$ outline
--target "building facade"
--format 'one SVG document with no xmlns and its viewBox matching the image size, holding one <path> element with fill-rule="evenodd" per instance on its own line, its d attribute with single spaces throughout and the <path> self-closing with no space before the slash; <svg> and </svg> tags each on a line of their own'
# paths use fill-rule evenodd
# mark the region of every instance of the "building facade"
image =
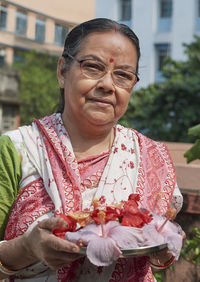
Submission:
<svg viewBox="0 0 200 282">
<path fill-rule="evenodd" d="M 19 109 L 20 104 L 19 95 L 19 77 L 17 71 L 12 68 L 6 67 L 2 68 L 0 68 L 0 135 L 7 131 L 16 129 L 20 124 Z"/>
<path fill-rule="evenodd" d="M 77 24 L 83 21 L 93 18 L 95 13 L 95 4 L 94 0 L 76 0 L 72 1 L 68 0 L 42 0 L 44 1 L 36 0 L 33 1 L 19 0 L 8 1 L 4 0 L 0 0 L 0 66 L 7 64 L 11 64 L 15 61 L 19 60 L 18 50 L 27 50 L 34 49 L 40 52 L 48 52 L 52 55 L 58 56 L 61 54 L 62 48 L 66 34 Z"/>
<path fill-rule="evenodd" d="M 81 22 L 95 17 L 95 0 L 72 0 L 74 1 L 66 0 L 36 0 L 32 1 L 22 0 L 16 0 L 10 1 L 4 0 L 0 0 L 0 135 L 6 131 L 15 129 L 20 125 L 19 112 L 20 103 L 19 96 L 19 81 L 17 77 L 17 73 L 8 66 L 14 62 L 20 60 L 20 52 L 33 49 L 43 53 L 47 52 L 51 55 L 59 57 L 62 53 L 64 41 L 67 33 L 76 25 Z"/>
<path fill-rule="evenodd" d="M 164 57 L 169 56 L 176 60 L 185 60 L 186 58 L 184 51 L 183 43 L 192 43 L 195 34 L 200 34 L 200 0 L 108 0 L 96 0 L 96 17 L 107 17 L 129 25 L 134 31 L 140 39 L 141 51 L 141 58 L 139 72 L 141 80 L 137 87 L 145 87 L 152 83 L 162 81 L 163 79 L 161 70 L 162 68 Z"/>
</svg>

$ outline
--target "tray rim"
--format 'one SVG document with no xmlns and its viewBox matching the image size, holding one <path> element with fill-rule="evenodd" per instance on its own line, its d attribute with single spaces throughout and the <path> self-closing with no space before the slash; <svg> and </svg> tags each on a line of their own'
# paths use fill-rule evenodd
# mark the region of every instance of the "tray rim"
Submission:
<svg viewBox="0 0 200 282">
<path fill-rule="evenodd" d="M 167 248 L 167 243 L 164 244 L 156 245 L 142 247 L 130 249 L 121 249 L 122 254 L 121 255 L 120 257 L 130 257 L 139 256 L 143 256 L 156 252 L 163 250 Z M 86 255 L 86 247 L 79 247 L 80 249 L 79 254 Z"/>
</svg>

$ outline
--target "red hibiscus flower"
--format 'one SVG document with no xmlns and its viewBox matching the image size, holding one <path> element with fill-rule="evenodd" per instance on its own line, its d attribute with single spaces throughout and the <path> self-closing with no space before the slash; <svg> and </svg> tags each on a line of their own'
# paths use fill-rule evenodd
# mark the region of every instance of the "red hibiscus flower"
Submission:
<svg viewBox="0 0 200 282">
<path fill-rule="evenodd" d="M 53 233 L 54 235 L 63 239 L 65 238 L 65 233 L 68 231 L 73 232 L 77 229 L 76 228 L 77 223 L 75 219 L 74 219 L 69 216 L 63 215 L 65 214 L 60 214 L 59 217 L 63 218 L 66 222 L 68 225 L 68 227 L 64 226 L 58 227 L 60 228 L 55 228 L 53 231 Z"/>
<path fill-rule="evenodd" d="M 105 218 L 106 222 L 113 220 L 117 221 L 121 221 L 120 220 L 122 217 L 122 210 L 120 208 L 108 206 L 106 208 L 106 216 Z"/>
<path fill-rule="evenodd" d="M 100 224 L 104 223 L 104 224 L 108 222 L 109 221 L 120 221 L 122 217 L 122 210 L 119 208 L 118 207 L 106 206 L 107 207 L 103 210 L 101 210 L 97 209 L 92 212 L 91 215 L 92 218 L 96 224 Z"/>
<path fill-rule="evenodd" d="M 123 216 L 121 224 L 127 226 L 137 227 L 140 228 L 144 226 L 145 224 L 149 223 L 152 219 L 152 215 L 150 215 L 148 211 L 144 211 L 139 209 L 138 206 L 138 202 L 140 198 L 138 194 L 131 194 L 129 197 L 128 201 L 124 203 L 123 212 Z"/>
</svg>

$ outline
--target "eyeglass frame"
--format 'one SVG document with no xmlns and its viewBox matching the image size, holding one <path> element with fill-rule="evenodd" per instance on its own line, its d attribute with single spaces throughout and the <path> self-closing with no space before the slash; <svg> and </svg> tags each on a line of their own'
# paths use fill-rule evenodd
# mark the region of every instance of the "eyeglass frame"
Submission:
<svg viewBox="0 0 200 282">
<path fill-rule="evenodd" d="M 97 79 L 91 77 L 86 75 L 87 74 L 83 73 L 81 66 L 81 65 L 84 61 L 91 60 L 93 59 L 84 59 L 80 60 L 68 53 L 66 55 L 71 58 L 71 59 L 77 61 L 75 62 L 79 63 L 81 71 L 83 75 L 94 80 L 97 80 L 105 76 L 106 73 L 101 77 Z M 138 82 L 139 82 L 140 78 L 139 79 L 138 74 L 132 71 L 126 71 L 129 72 L 135 75 L 136 79 L 136 80 L 135 84 L 134 82 L 131 88 Z M 123 89 L 128 89 L 128 87 L 123 87 L 116 84 L 113 78 L 113 75 L 112 77 L 114 84 Z M 102 65 L 104 65 L 103 62 Z"/>
</svg>

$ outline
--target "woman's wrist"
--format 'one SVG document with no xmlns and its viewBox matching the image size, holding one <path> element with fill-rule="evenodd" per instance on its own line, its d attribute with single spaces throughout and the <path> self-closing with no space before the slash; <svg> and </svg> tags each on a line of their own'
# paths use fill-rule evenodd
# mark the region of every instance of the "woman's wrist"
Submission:
<svg viewBox="0 0 200 282">
<path fill-rule="evenodd" d="M 23 236 L 6 241 L 1 241 L 0 244 L 0 271 L 5 274 L 10 275 L 12 275 L 27 267 L 28 266 L 38 262 L 35 258 L 31 257 L 30 255 L 24 247 L 25 241 Z"/>
<path fill-rule="evenodd" d="M 13 275 L 17 273 L 19 271 L 12 270 L 7 268 L 7 266 L 5 266 L 0 260 L 0 271 L 1 273 L 6 275 L 7 276 Z M 0 241 L 0 244 L 5 244 L 6 241 L 4 240 L 5 241 Z"/>
<path fill-rule="evenodd" d="M 19 272 L 19 270 L 17 271 L 12 270 L 7 268 L 7 266 L 3 265 L 1 261 L 0 262 L 0 272 L 8 276 L 14 275 L 15 274 Z"/>
<path fill-rule="evenodd" d="M 171 256 L 171 258 L 163 264 L 159 262 L 161 261 L 159 260 L 158 258 L 157 263 L 151 262 L 151 259 L 150 262 L 151 267 L 152 267 L 156 269 L 160 269 L 158 270 L 164 269 L 170 266 L 174 262 L 175 258 L 174 256 Z"/>
</svg>

